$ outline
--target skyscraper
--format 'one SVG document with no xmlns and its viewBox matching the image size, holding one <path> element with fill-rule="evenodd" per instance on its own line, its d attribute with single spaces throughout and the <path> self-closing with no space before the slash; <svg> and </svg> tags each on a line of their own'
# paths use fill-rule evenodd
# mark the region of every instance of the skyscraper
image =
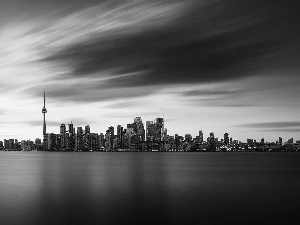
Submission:
<svg viewBox="0 0 300 225">
<path fill-rule="evenodd" d="M 44 92 L 44 105 L 42 109 L 43 117 L 43 136 L 46 135 L 46 124 L 45 115 L 47 112 L 47 110 L 45 106 L 45 90 Z"/>
<path fill-rule="evenodd" d="M 224 143 L 225 145 L 229 145 L 229 135 L 230 134 L 226 133 L 224 135 Z"/>
<path fill-rule="evenodd" d="M 142 118 L 140 117 L 136 117 L 135 119 L 134 117 L 134 122 L 136 130 L 137 131 L 135 131 L 139 141 L 145 141 L 145 132 L 144 125 L 142 121 Z"/>
<path fill-rule="evenodd" d="M 66 127 L 64 123 L 63 122 L 60 126 L 61 143 L 61 148 L 64 149 L 66 148 Z"/>
<path fill-rule="evenodd" d="M 89 134 L 90 132 L 90 127 L 91 126 L 87 125 L 85 127 L 85 134 Z"/>
<path fill-rule="evenodd" d="M 282 137 L 279 137 L 278 142 L 280 144 L 282 144 Z"/>
<path fill-rule="evenodd" d="M 201 129 L 199 132 L 199 142 L 202 143 L 203 141 L 203 131 Z"/>
</svg>

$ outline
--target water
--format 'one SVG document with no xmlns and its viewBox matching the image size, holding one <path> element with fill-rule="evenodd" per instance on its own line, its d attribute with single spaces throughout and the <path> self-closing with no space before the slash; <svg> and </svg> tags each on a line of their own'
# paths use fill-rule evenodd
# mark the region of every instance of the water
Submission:
<svg viewBox="0 0 300 225">
<path fill-rule="evenodd" d="M 0 152 L 0 224 L 5 225 L 74 224 L 248 224 L 291 224 L 295 219 L 299 219 L 300 199 L 300 153 L 131 153 L 127 152 L 117 153 L 62 153 L 40 152 Z"/>
</svg>

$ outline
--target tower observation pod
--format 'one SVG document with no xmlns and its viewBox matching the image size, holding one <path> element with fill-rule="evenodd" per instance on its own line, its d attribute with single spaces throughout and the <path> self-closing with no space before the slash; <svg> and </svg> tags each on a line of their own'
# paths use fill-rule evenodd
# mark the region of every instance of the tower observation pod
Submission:
<svg viewBox="0 0 300 225">
<path fill-rule="evenodd" d="M 47 112 L 47 110 L 45 106 L 45 90 L 44 92 L 44 105 L 42 109 L 43 117 L 43 136 L 46 135 L 46 124 L 45 115 Z"/>
</svg>

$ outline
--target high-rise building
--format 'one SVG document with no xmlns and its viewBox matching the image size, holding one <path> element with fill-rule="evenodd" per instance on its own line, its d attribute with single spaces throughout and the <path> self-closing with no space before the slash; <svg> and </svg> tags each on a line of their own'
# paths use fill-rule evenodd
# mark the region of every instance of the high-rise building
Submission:
<svg viewBox="0 0 300 225">
<path fill-rule="evenodd" d="M 229 145 L 229 134 L 228 133 L 224 133 L 224 143 L 225 145 Z"/>
<path fill-rule="evenodd" d="M 81 150 L 81 152 L 84 148 L 84 139 L 83 128 L 81 127 L 77 127 L 76 142 L 75 140 L 76 144 L 75 142 L 76 151 Z"/>
<path fill-rule="evenodd" d="M 145 132 L 144 125 L 142 121 L 142 118 L 140 117 L 136 117 L 135 119 L 134 117 L 134 122 L 136 130 L 135 130 L 137 137 L 137 138 L 139 142 L 144 141 L 145 141 Z"/>
<path fill-rule="evenodd" d="M 70 124 L 68 124 L 68 128 L 70 128 L 68 130 L 69 134 L 73 134 L 74 130 L 73 123 L 72 125 L 72 120 Z"/>
<path fill-rule="evenodd" d="M 156 139 L 160 139 L 158 140 L 163 141 L 164 125 L 164 119 L 162 118 L 156 118 L 155 123 L 157 129 L 156 132 Z"/>
<path fill-rule="evenodd" d="M 70 122 L 72 123 L 68 124 L 68 132 L 66 136 L 66 149 L 69 151 L 74 151 L 75 149 L 75 133 L 72 121 Z"/>
<path fill-rule="evenodd" d="M 103 133 L 100 133 L 98 136 L 98 149 L 103 150 L 105 146 L 105 138 Z"/>
<path fill-rule="evenodd" d="M 190 134 L 185 134 L 185 141 L 187 142 L 191 142 L 192 140 L 192 135 Z"/>
<path fill-rule="evenodd" d="M 91 126 L 87 125 L 85 127 L 85 134 L 89 134 L 90 132 L 90 127 Z"/>
<path fill-rule="evenodd" d="M 60 130 L 61 142 L 61 148 L 64 149 L 66 148 L 66 127 L 64 123 L 63 122 L 60 126 Z"/>
<path fill-rule="evenodd" d="M 282 137 L 279 137 L 278 142 L 280 144 L 282 144 Z"/>
<path fill-rule="evenodd" d="M 118 125 L 117 128 L 117 148 L 123 149 L 123 127 L 120 125 Z"/>
<path fill-rule="evenodd" d="M 199 142 L 202 143 L 204 139 L 203 138 L 203 131 L 201 129 L 199 132 Z"/>
<path fill-rule="evenodd" d="M 214 133 L 212 132 L 211 131 L 209 139 L 210 141 L 214 141 Z"/>
<path fill-rule="evenodd" d="M 114 136 L 114 127 L 112 126 L 110 126 L 106 132 L 105 137 L 105 146 L 106 150 L 110 151 L 113 150 Z"/>
<path fill-rule="evenodd" d="M 41 143 L 42 143 L 40 138 L 36 138 L 35 141 L 35 145 L 39 145 L 40 147 Z"/>
</svg>

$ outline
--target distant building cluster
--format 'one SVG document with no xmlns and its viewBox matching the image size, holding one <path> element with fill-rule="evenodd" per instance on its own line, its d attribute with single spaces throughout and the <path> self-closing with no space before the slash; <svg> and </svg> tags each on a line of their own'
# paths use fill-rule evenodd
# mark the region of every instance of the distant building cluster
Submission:
<svg viewBox="0 0 300 225">
<path fill-rule="evenodd" d="M 300 141 L 294 142 L 292 138 L 283 143 L 281 136 L 276 142 L 265 142 L 263 138 L 259 141 L 248 139 L 246 143 L 232 139 L 226 132 L 222 139 L 217 139 L 212 131 L 208 137 L 204 140 L 203 132 L 199 130 L 199 136 L 193 137 L 190 133 L 183 136 L 176 134 L 173 136 L 168 135 L 167 130 L 164 124 L 164 118 L 157 118 L 153 121 L 148 121 L 144 124 L 141 117 L 138 116 L 134 118 L 133 123 L 129 123 L 125 128 L 119 125 L 117 127 L 109 126 L 105 133 L 92 133 L 89 125 L 75 128 L 72 122 L 66 125 L 63 122 L 60 126 L 60 134 L 50 133 L 46 133 L 42 140 L 38 138 L 34 141 L 28 140 L 19 142 L 15 139 L 4 140 L 4 142 L 0 141 L 0 150 L 29 151 L 35 150 L 40 151 L 204 151 L 208 152 L 225 151 L 300 151 Z"/>
<path fill-rule="evenodd" d="M 43 106 L 42 110 L 43 116 L 43 141 L 37 137 L 34 142 L 30 140 L 23 140 L 19 143 L 17 139 L 12 139 L 0 141 L 0 150 L 11 151 L 30 151 L 34 150 L 41 151 L 204 151 L 208 152 L 225 151 L 300 151 L 300 141 L 294 142 L 292 138 L 283 144 L 281 136 L 276 142 L 268 143 L 263 139 L 259 142 L 252 139 L 248 139 L 246 144 L 231 138 L 228 133 L 225 133 L 223 139 L 217 139 L 212 131 L 205 141 L 203 135 L 202 129 L 198 136 L 194 137 L 190 134 L 185 134 L 184 137 L 177 134 L 173 136 L 168 135 L 164 122 L 164 118 L 157 118 L 153 121 L 146 121 L 145 127 L 141 117 L 135 117 L 132 123 L 127 124 L 126 129 L 119 124 L 116 129 L 112 126 L 108 127 L 105 133 L 91 133 L 90 126 L 80 127 L 75 128 L 72 122 L 66 126 L 63 122 L 60 126 L 60 134 L 46 132 L 46 116 L 47 111 L 45 103 L 46 101 L 46 96 L 44 91 Z"/>
</svg>

